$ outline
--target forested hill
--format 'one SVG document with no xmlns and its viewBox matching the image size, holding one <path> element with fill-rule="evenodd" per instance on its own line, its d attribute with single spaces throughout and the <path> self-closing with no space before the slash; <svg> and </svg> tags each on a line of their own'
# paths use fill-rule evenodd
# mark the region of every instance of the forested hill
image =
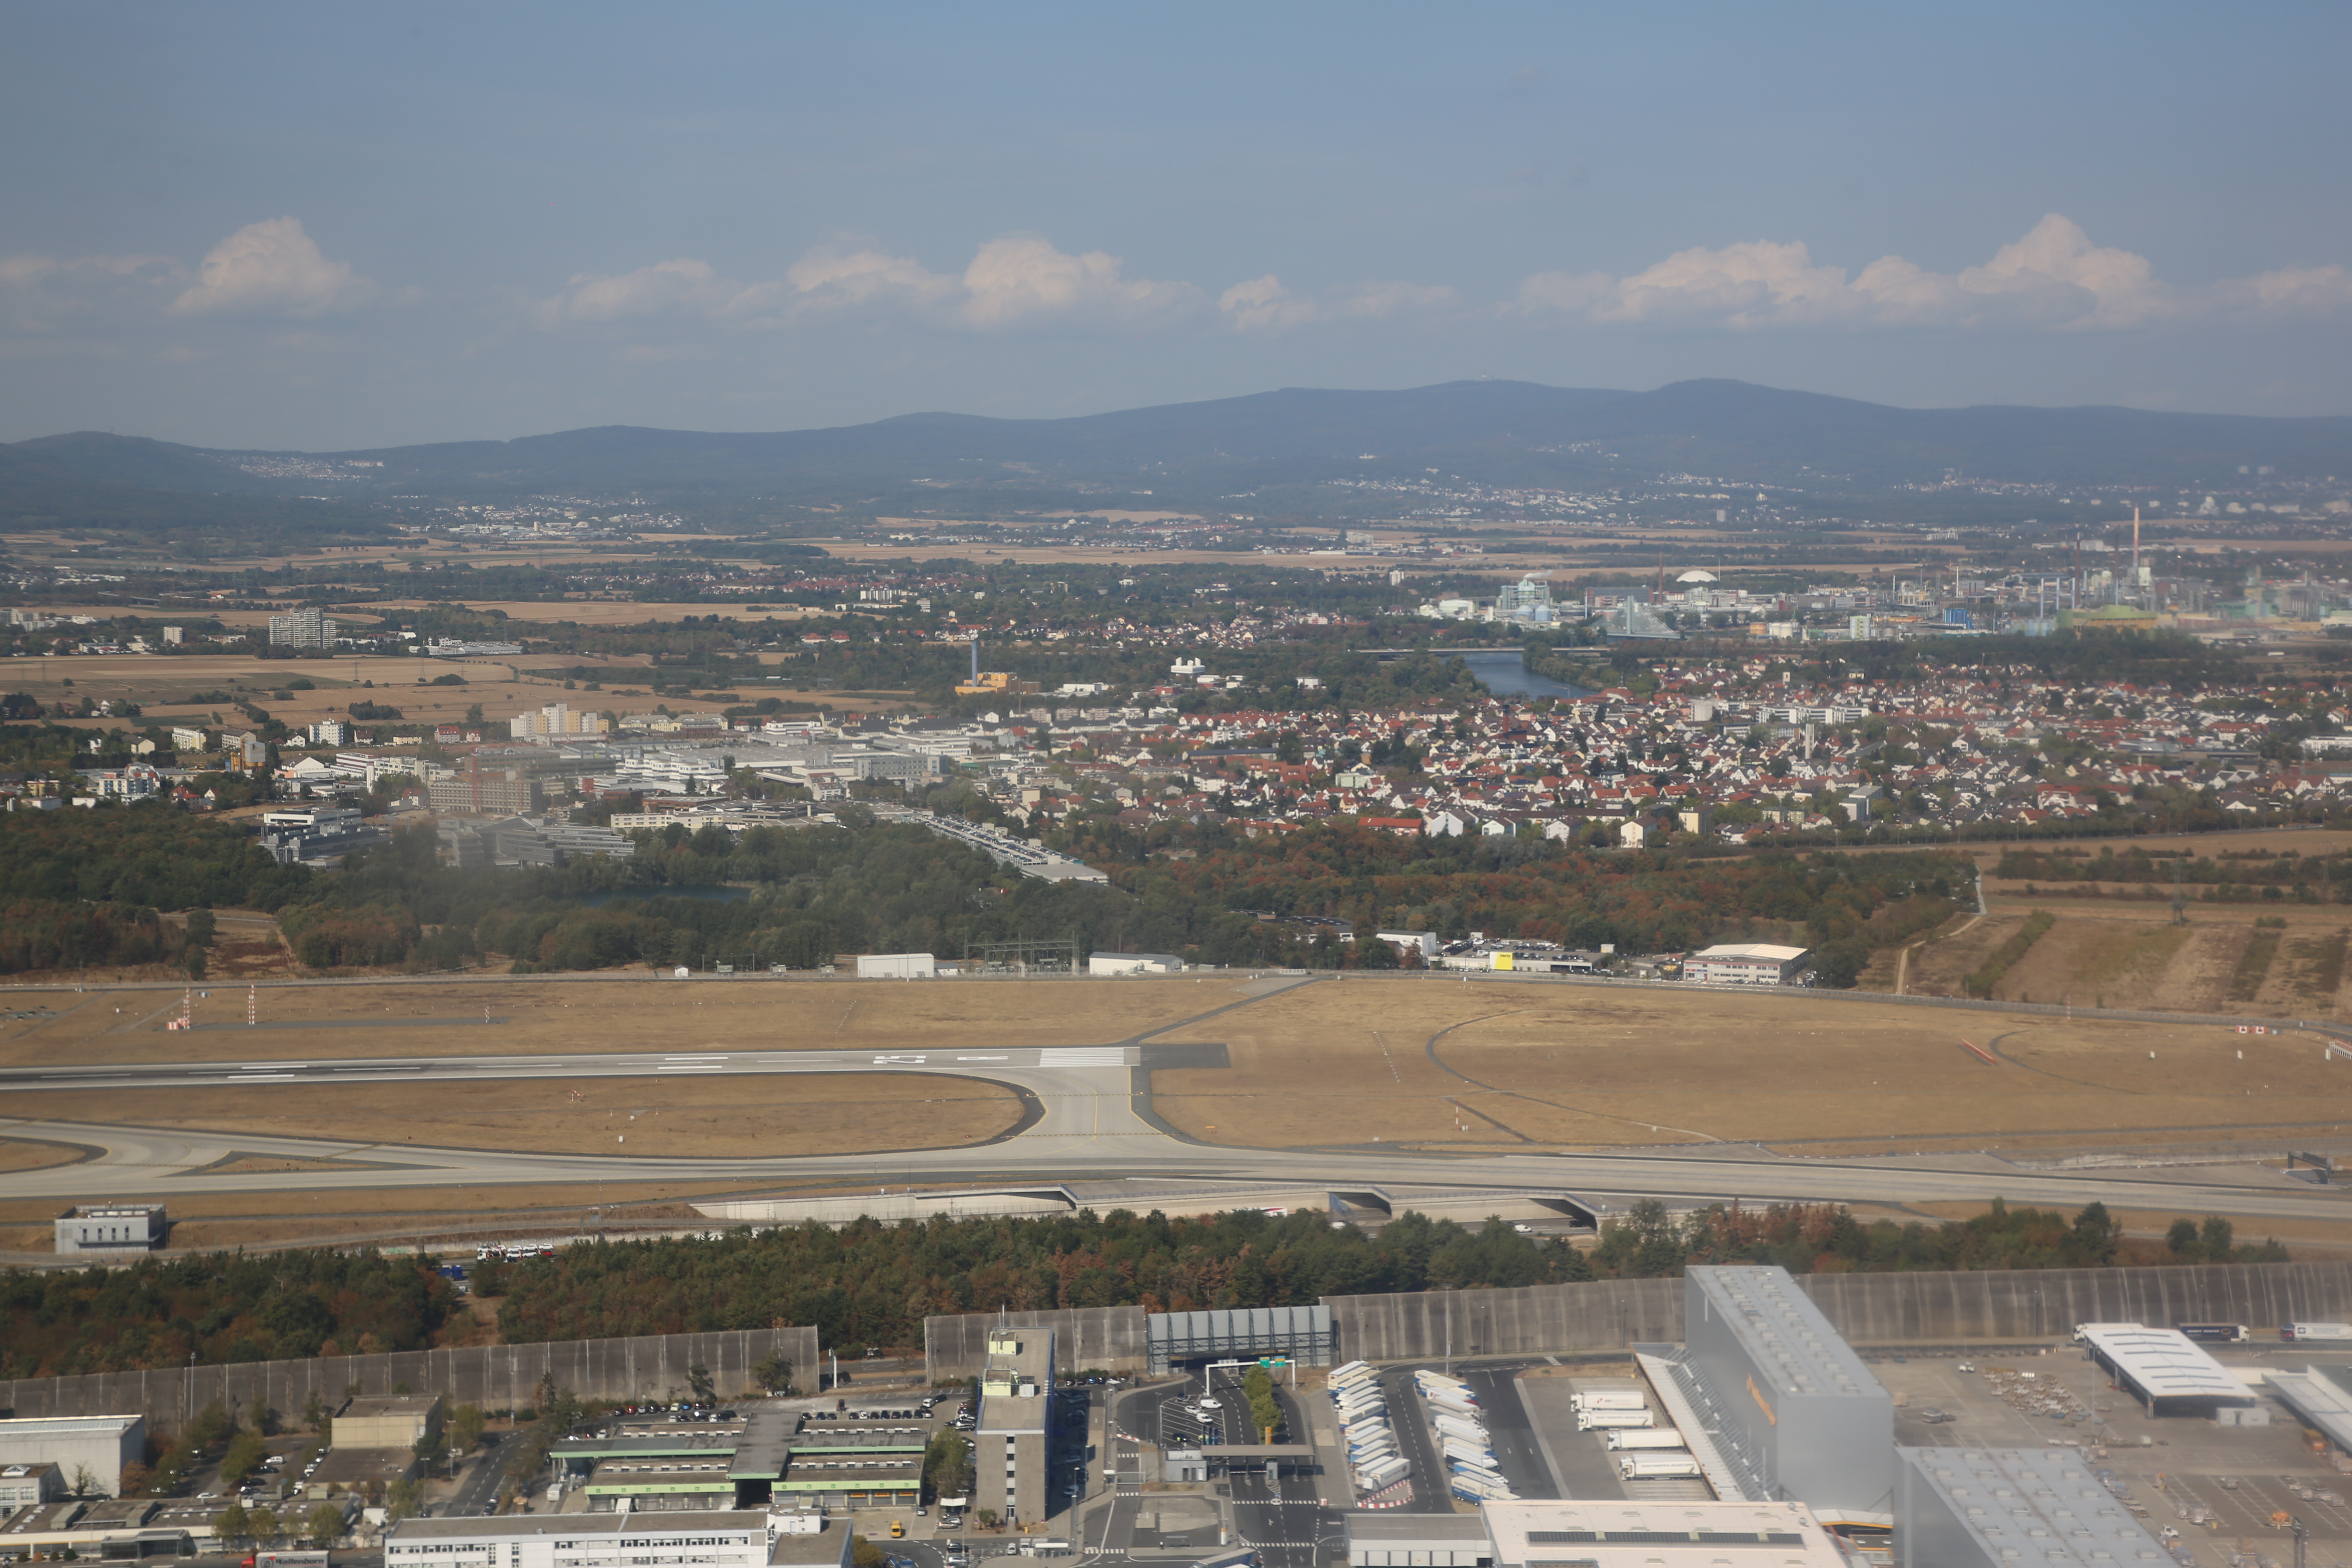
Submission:
<svg viewBox="0 0 2352 1568">
<path fill-rule="evenodd" d="M 1719 379 L 1633 392 L 1482 380 L 1385 392 L 1293 388 L 1232 398 L 1057 419 L 996 419 L 932 412 L 850 426 L 770 433 L 707 433 L 616 426 L 532 437 L 312 455 L 215 452 L 88 433 L 0 447 L 0 491 L 40 479 L 158 491 L 315 491 L 306 469 L 338 468 L 337 495 L 526 493 L 581 487 L 688 496 L 815 500 L 847 493 L 1000 485 L 1042 494 L 1076 483 L 1134 496 L 1194 503 L 1259 487 L 1419 477 L 1430 469 L 1494 485 L 1580 484 L 1679 471 L 1855 490 L 1940 479 L 1949 471 L 2009 480 L 2084 485 L 2126 481 L 2219 486 L 2260 465 L 2293 479 L 2352 469 L 2352 417 L 2282 418 L 2153 412 L 2116 407 L 1906 409 Z"/>
</svg>

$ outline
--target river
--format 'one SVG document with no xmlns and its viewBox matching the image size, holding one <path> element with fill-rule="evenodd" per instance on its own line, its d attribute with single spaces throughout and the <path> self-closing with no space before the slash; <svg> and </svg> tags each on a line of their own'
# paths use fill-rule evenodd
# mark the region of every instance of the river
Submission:
<svg viewBox="0 0 2352 1568">
<path fill-rule="evenodd" d="M 1496 694 L 1531 697 L 1577 698 L 1592 694 L 1585 689 L 1559 682 L 1527 670 L 1522 654 L 1516 652 L 1488 652 L 1460 655 L 1473 675 Z"/>
</svg>

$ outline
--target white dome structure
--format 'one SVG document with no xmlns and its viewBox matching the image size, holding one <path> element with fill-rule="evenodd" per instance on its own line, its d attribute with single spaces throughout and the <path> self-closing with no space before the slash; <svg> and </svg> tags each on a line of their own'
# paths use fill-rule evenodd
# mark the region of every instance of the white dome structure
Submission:
<svg viewBox="0 0 2352 1568">
<path fill-rule="evenodd" d="M 1680 584 L 1710 584 L 1719 581 L 1716 574 L 1698 569 L 1695 569 L 1682 574 L 1675 580 Z"/>
</svg>

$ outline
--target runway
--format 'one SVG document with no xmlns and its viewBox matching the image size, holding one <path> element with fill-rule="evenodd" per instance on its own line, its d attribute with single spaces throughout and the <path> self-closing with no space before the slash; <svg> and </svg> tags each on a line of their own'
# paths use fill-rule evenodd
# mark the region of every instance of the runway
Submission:
<svg viewBox="0 0 2352 1568">
<path fill-rule="evenodd" d="M 1315 1149 L 1253 1150 L 1206 1144 L 1176 1133 L 1150 1110 L 1150 1068 L 1220 1065 L 1222 1047 L 1153 1046 L 1144 1037 L 1102 1046 L 971 1049 L 729 1050 L 23 1066 L 0 1068 L 0 1094 L 14 1116 L 0 1120 L 0 1135 L 82 1147 L 88 1159 L 0 1175 L 0 1194 L 23 1199 L 156 1201 L 201 1194 L 599 1182 L 954 1184 L 1150 1178 L 1364 1189 L 1402 1185 L 1604 1200 L 1616 1210 L 1643 1196 L 1681 1205 L 1723 1200 L 1909 1204 L 1993 1198 L 2071 1211 L 2095 1200 L 2113 1207 L 2278 1221 L 2341 1219 L 2352 1214 L 2343 1189 L 2310 1185 L 2246 1166 L 2058 1172 L 2024 1170 L 1986 1154 L 1792 1160 L 1745 1146 L 1613 1153 L 1456 1155 L 1341 1145 Z M 992 1143 L 874 1154 L 710 1158 L 512 1152 L 344 1140 L 128 1127 L 44 1119 L 38 1106 L 44 1091 L 436 1083 L 453 1086 L 494 1080 L 843 1073 L 936 1073 L 989 1079 L 1019 1090 L 1034 1106 L 1026 1126 Z M 293 1172 L 208 1170 L 241 1155 L 331 1163 Z M 333 1100 L 321 1100 L 320 1124 L 331 1126 Z"/>
</svg>

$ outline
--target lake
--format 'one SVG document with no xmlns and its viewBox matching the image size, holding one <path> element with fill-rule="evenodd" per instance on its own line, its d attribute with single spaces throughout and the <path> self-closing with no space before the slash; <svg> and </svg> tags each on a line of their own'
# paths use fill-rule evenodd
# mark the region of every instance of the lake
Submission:
<svg viewBox="0 0 2352 1568">
<path fill-rule="evenodd" d="M 1472 674 L 1496 694 L 1534 697 L 1575 698 L 1591 694 L 1585 689 L 1559 682 L 1527 670 L 1522 654 L 1516 651 L 1461 654 Z"/>
</svg>

